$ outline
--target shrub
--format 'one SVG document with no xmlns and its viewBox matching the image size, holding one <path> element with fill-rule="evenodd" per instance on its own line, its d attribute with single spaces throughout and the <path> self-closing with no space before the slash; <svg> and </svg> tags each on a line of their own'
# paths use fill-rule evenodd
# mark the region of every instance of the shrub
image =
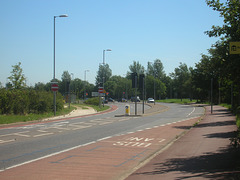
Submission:
<svg viewBox="0 0 240 180">
<path fill-rule="evenodd" d="M 96 98 L 91 98 L 83 102 L 86 104 L 99 106 L 97 105 L 99 105 L 99 97 L 94 97 Z"/>
<path fill-rule="evenodd" d="M 44 91 L 40 91 L 25 89 L 11 89 L 13 90 L 0 89 L 0 114 L 11 114 L 20 115 L 32 113 L 42 113 L 49 112 L 53 111 L 53 94 L 52 92 Z M 63 103 L 62 99 L 63 99 L 62 95 L 58 92 L 57 95 L 56 104 L 57 110 L 62 110 L 63 108 Z"/>
</svg>

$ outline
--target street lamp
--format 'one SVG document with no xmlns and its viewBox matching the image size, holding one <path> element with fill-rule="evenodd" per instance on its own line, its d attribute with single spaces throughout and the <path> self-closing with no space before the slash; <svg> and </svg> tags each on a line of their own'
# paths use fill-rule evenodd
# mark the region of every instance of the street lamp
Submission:
<svg viewBox="0 0 240 180">
<path fill-rule="evenodd" d="M 153 64 L 153 69 L 154 77 L 154 104 L 155 106 L 156 96 L 156 89 L 155 91 L 156 87 L 156 81 L 155 83 L 156 79 L 155 81 L 156 77 L 156 67 L 154 65 L 156 64 L 160 64 L 160 62 L 155 62 L 157 61 L 153 62 L 150 62 L 148 63 Z"/>
<path fill-rule="evenodd" d="M 55 76 L 55 19 L 58 17 L 68 17 L 68 15 L 66 14 L 62 14 L 64 15 L 54 16 L 54 53 L 53 57 L 54 55 L 53 60 L 54 58 L 53 62 L 54 60 L 53 64 L 54 68 L 53 79 L 54 83 L 56 79 Z M 56 116 L 56 91 L 54 91 L 54 116 Z"/>
<path fill-rule="evenodd" d="M 105 51 L 113 51 L 110 49 L 105 49 L 107 50 L 103 50 L 103 64 L 105 64 Z"/>
<path fill-rule="evenodd" d="M 103 68 L 105 67 L 105 51 L 113 51 L 110 49 L 105 49 L 107 50 L 103 50 Z M 102 80 L 102 84 L 104 89 L 104 71 L 103 73 L 102 76 L 103 74 Z M 105 69 L 103 69 L 103 70 L 104 70 Z"/>
<path fill-rule="evenodd" d="M 113 51 L 110 49 L 103 50 L 103 68 L 105 67 L 105 51 Z M 103 89 L 104 89 L 104 71 L 103 71 L 103 74 L 102 73 L 103 77 L 102 77 L 102 85 L 103 85 Z M 103 101 L 103 106 L 104 106 L 104 101 Z M 104 70 L 104 69 L 103 70 Z"/>
<path fill-rule="evenodd" d="M 90 71 L 89 70 L 85 70 L 84 73 L 84 82 L 85 80 L 84 87 L 84 99 L 86 99 L 86 73 Z"/>
</svg>

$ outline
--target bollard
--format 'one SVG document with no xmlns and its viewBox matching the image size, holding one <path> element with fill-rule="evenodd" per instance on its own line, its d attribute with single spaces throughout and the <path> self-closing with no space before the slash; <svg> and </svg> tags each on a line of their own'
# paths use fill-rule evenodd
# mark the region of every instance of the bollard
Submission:
<svg viewBox="0 0 240 180">
<path fill-rule="evenodd" d="M 130 115 L 130 105 L 126 104 L 128 105 L 125 105 L 125 115 L 128 116 Z"/>
</svg>

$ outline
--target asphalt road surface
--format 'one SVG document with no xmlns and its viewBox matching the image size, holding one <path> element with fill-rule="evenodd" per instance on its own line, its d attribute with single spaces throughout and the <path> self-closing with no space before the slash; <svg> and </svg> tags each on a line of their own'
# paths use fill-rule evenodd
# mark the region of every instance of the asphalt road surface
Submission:
<svg viewBox="0 0 240 180">
<path fill-rule="evenodd" d="M 187 105 L 171 104 L 162 104 L 165 106 L 169 106 L 168 111 L 153 115 L 140 117 L 114 117 L 118 114 L 124 114 L 125 103 L 114 103 L 118 106 L 117 110 L 109 113 L 96 115 L 85 117 L 64 120 L 52 122 L 41 123 L 0 129 L 0 172 L 7 168 L 17 166 L 23 163 L 31 161 L 57 153 L 66 151 L 73 148 L 92 143 L 105 138 L 119 135 L 161 125 L 201 116 L 204 114 L 204 108 L 200 107 L 195 107 Z M 131 105 L 131 112 L 135 107 Z M 140 110 L 142 105 L 137 105 Z"/>
</svg>

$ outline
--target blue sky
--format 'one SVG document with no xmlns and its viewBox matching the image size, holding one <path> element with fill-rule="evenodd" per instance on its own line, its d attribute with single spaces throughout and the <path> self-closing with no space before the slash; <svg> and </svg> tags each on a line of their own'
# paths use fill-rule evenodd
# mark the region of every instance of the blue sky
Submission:
<svg viewBox="0 0 240 180">
<path fill-rule="evenodd" d="M 12 66 L 21 61 L 24 73 L 27 78 L 27 85 L 33 85 L 38 82 L 49 82 L 53 77 L 53 17 L 62 14 L 68 14 L 68 18 L 56 18 L 56 78 L 61 79 L 62 72 L 66 70 L 74 74 L 74 78 L 84 79 L 84 70 L 90 70 L 87 73 L 87 80 L 91 83 L 95 83 L 96 71 L 97 73 L 99 65 L 103 60 L 103 49 L 112 49 L 112 51 L 106 53 L 106 61 L 112 70 L 112 74 L 124 76 L 129 69 L 129 65 L 138 60 L 146 68 L 148 62 L 156 59 L 160 59 L 164 65 L 164 69 L 167 74 L 173 72 L 180 62 L 185 63 L 189 66 L 194 67 L 195 63 L 199 62 L 202 53 L 207 55 L 207 50 L 219 39 L 211 38 L 204 34 L 204 31 L 210 30 L 212 25 L 222 25 L 222 19 L 219 14 L 206 5 L 205 0 L 94 0 L 0 0 L 0 22 L 1 26 L 0 31 L 0 81 L 3 85 L 6 83 L 12 69 Z"/>
</svg>

